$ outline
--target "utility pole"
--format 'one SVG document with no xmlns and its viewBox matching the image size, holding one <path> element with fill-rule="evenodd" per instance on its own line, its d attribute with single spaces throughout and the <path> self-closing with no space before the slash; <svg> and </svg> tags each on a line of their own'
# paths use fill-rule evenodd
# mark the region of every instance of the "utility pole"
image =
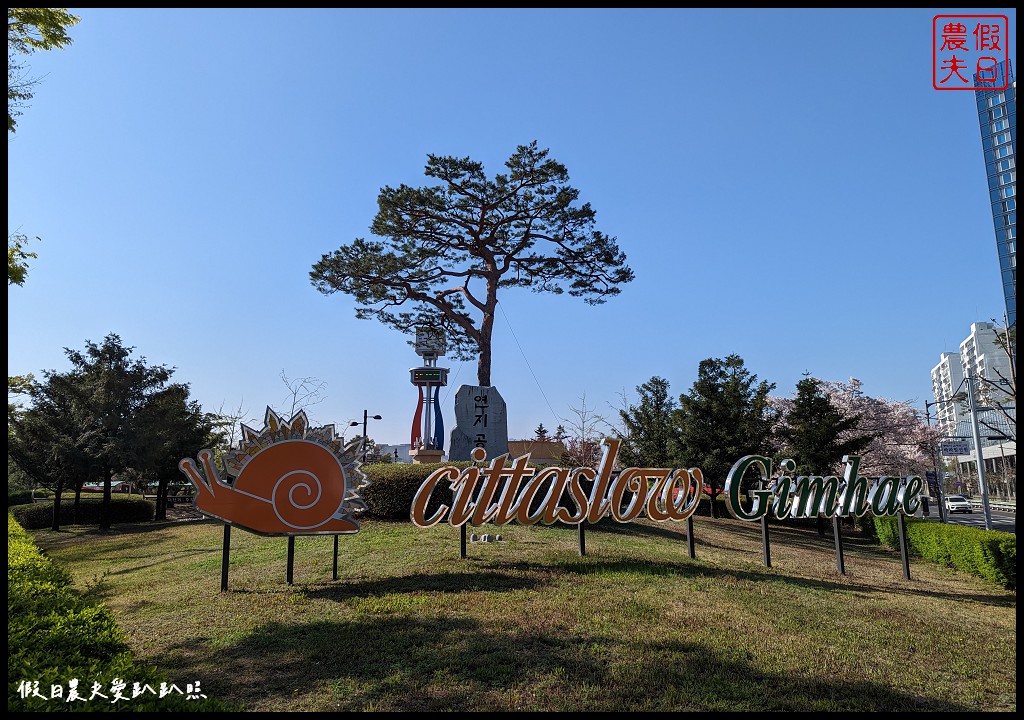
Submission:
<svg viewBox="0 0 1024 720">
<path fill-rule="evenodd" d="M 946 520 L 944 506 L 944 473 L 939 470 L 938 466 L 937 453 L 933 443 L 929 449 L 933 464 L 933 468 L 935 473 L 938 511 L 941 522 L 945 524 Z M 930 403 L 925 402 L 926 412 L 926 423 L 930 429 Z"/>
<path fill-rule="evenodd" d="M 986 483 L 984 462 L 978 418 L 975 393 L 973 368 L 968 365 L 966 377 L 967 392 L 975 447 L 975 455 L 977 467 L 979 488 L 981 493 L 986 530 L 992 530 L 992 524 L 987 483 Z"/>
</svg>

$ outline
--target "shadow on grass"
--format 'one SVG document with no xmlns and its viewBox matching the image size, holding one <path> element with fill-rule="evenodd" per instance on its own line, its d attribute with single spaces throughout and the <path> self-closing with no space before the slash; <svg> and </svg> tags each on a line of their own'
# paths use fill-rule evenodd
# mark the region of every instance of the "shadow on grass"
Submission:
<svg viewBox="0 0 1024 720">
<path fill-rule="evenodd" d="M 565 582 L 565 574 L 588 575 L 640 575 L 652 577 L 689 577 L 707 579 L 718 578 L 779 585 L 822 591 L 833 591 L 870 596 L 878 592 L 877 584 L 833 581 L 789 575 L 772 568 L 760 570 L 740 570 L 696 563 L 686 559 L 676 562 L 629 558 L 611 559 L 572 556 L 548 562 L 530 561 L 473 561 L 477 566 L 464 572 L 420 573 L 403 576 L 354 581 L 346 580 L 342 574 L 337 581 L 307 583 L 299 582 L 292 586 L 283 585 L 276 590 L 233 588 L 229 592 L 244 594 L 273 594 L 300 590 L 307 597 L 342 602 L 356 598 L 378 597 L 402 593 L 516 592 L 523 590 L 536 590 Z M 970 600 L 981 604 L 1006 607 L 1015 607 L 1015 598 L 1001 593 L 966 595 L 959 593 L 937 593 L 933 586 L 918 589 L 911 585 L 898 589 L 901 594 L 945 598 L 958 601 Z"/>
<path fill-rule="evenodd" d="M 606 561 L 577 558 L 558 562 L 558 566 L 569 572 L 584 574 L 617 573 L 639 573 L 649 575 L 690 575 L 702 577 L 724 577 L 755 581 L 764 581 L 809 588 L 869 594 L 878 591 L 877 585 L 825 581 L 789 575 L 783 570 L 767 568 L 762 572 L 729 570 L 694 564 L 686 557 L 679 563 L 673 563 L 631 559 Z M 800 526 L 769 524 L 769 538 L 772 550 L 798 550 L 835 553 L 831 522 L 822 538 L 813 525 Z M 666 524 L 619 523 L 612 521 L 603 521 L 587 527 L 588 538 L 602 534 L 615 535 L 656 537 L 680 542 L 681 552 L 685 557 L 686 523 Z M 876 539 L 845 525 L 841 530 L 844 557 L 848 565 L 859 557 L 869 557 L 893 562 L 894 580 L 902 577 L 898 551 L 878 543 Z M 917 589 L 911 585 L 899 589 L 903 594 L 971 601 L 993 606 L 1015 607 L 1015 597 L 1001 592 L 969 594 L 936 592 L 933 587 Z M 735 522 L 721 529 L 738 539 L 756 544 L 759 550 L 750 557 L 752 563 L 762 563 L 761 551 L 762 533 L 760 524 Z M 700 524 L 694 523 L 695 560 L 700 561 L 700 547 L 739 550 L 702 538 Z M 550 568 L 549 564 L 507 564 L 503 567 L 526 569 Z M 911 577 L 914 562 L 930 562 L 919 558 L 912 558 Z"/>
<path fill-rule="evenodd" d="M 167 553 L 160 555 L 141 555 L 134 552 L 130 557 L 135 560 L 150 558 L 158 558 L 150 562 L 139 564 L 135 564 L 121 569 L 109 571 L 109 575 L 129 574 L 143 569 L 152 567 L 185 558 L 190 556 L 214 554 L 218 554 L 222 551 L 216 548 L 197 548 L 193 549 L 185 549 Z"/>
<path fill-rule="evenodd" d="M 310 598 L 324 598 L 337 601 L 342 601 L 358 597 L 369 597 L 391 595 L 397 593 L 449 593 L 476 592 L 509 592 L 534 589 L 547 584 L 543 579 L 526 577 L 522 575 L 498 570 L 483 570 L 476 572 L 415 574 L 402 577 L 380 578 L 364 581 L 347 581 L 342 577 L 328 586 L 308 585 L 302 587 L 303 593 Z M 244 590 L 233 590 L 233 592 L 247 592 Z"/>
<path fill-rule="evenodd" d="M 269 622 L 215 651 L 204 643 L 180 643 L 156 659 L 161 668 L 177 678 L 201 679 L 207 693 L 226 700 L 287 711 L 293 701 L 303 710 L 447 711 L 568 710 L 611 711 L 631 710 L 834 711 L 966 711 L 970 708 L 938 698 L 923 697 L 875 682 L 851 682 L 843 678 L 806 678 L 783 672 L 771 672 L 754 663 L 745 651 L 722 646 L 713 647 L 676 638 L 654 639 L 638 647 L 634 638 L 624 640 L 583 632 L 560 634 L 558 628 L 493 627 L 459 617 L 368 617 L 355 621 Z"/>
</svg>

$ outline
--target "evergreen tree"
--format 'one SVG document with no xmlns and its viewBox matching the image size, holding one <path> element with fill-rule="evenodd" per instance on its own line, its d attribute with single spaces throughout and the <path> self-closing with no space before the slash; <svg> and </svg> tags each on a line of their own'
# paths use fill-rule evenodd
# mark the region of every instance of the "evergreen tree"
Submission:
<svg viewBox="0 0 1024 720">
<path fill-rule="evenodd" d="M 548 436 L 549 435 L 548 430 L 544 426 L 541 422 L 535 430 L 535 441 L 545 442 L 549 439 Z"/>
<path fill-rule="evenodd" d="M 85 397 L 73 373 L 45 373 L 45 382 L 32 381 L 23 390 L 31 399 L 31 406 L 9 417 L 8 446 L 8 457 L 34 484 L 54 490 L 52 530 L 59 530 L 60 510 L 63 493 L 69 490 L 75 491 L 75 516 L 76 522 L 82 485 L 98 477 L 99 468 L 85 450 L 86 439 L 82 431 Z"/>
<path fill-rule="evenodd" d="M 679 409 L 674 413 L 679 439 L 678 464 L 685 467 L 699 467 L 712 493 L 711 513 L 717 518 L 716 499 L 733 464 L 747 454 L 770 454 L 776 416 L 769 402 L 769 394 L 776 386 L 772 383 L 761 381 L 745 367 L 743 359 L 734 353 L 723 359 L 710 358 L 700 362 L 697 379 L 689 392 L 680 396 Z"/>
<path fill-rule="evenodd" d="M 779 431 L 784 456 L 795 461 L 797 474 L 808 475 L 824 475 L 838 473 L 843 456 L 858 454 L 870 445 L 874 437 L 871 433 L 856 433 L 862 417 L 859 413 L 847 414 L 842 411 L 825 390 L 822 381 L 805 374 L 805 378 L 798 382 L 796 395 Z"/>
<path fill-rule="evenodd" d="M 619 411 L 623 426 L 619 456 L 622 465 L 626 467 L 644 467 L 667 468 L 671 466 L 678 448 L 678 439 L 672 416 L 677 407 L 676 401 L 669 396 L 669 381 L 655 375 L 642 385 L 636 387 L 639 397 L 638 403 Z"/>
<path fill-rule="evenodd" d="M 16 415 L 9 438 L 9 454 L 26 473 L 53 487 L 80 487 L 85 480 L 99 479 L 104 485 L 100 529 L 109 529 L 112 477 L 129 470 L 144 473 L 158 467 L 166 478 L 176 477 L 178 459 L 193 454 L 206 442 L 213 425 L 187 397 L 187 386 L 166 384 L 174 370 L 163 366 L 148 366 L 145 358 L 132 358 L 133 347 L 124 347 L 119 336 L 110 333 L 101 345 L 88 341 L 84 352 L 64 350 L 73 367 L 67 372 L 46 371 L 42 382 L 34 383 L 29 393 L 33 406 Z"/>
<path fill-rule="evenodd" d="M 150 481 L 156 485 L 156 508 L 154 520 L 166 520 L 166 503 L 171 486 L 183 480 L 178 464 L 183 457 L 196 457 L 199 450 L 218 446 L 224 439 L 224 433 L 217 429 L 218 419 L 215 415 L 203 412 L 198 402 L 189 398 L 189 387 L 185 384 L 175 383 L 153 394 L 149 402 L 142 408 L 136 421 L 137 435 L 140 440 L 135 468 L 142 482 Z"/>
</svg>

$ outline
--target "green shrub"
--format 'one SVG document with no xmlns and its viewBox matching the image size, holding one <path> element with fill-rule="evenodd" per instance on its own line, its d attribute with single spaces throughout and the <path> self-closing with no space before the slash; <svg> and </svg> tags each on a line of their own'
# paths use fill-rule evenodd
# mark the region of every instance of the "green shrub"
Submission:
<svg viewBox="0 0 1024 720">
<path fill-rule="evenodd" d="M 456 467 L 463 468 L 471 466 L 471 462 L 446 462 L 444 463 L 422 464 L 389 463 L 367 464 L 363 468 L 370 483 L 359 492 L 367 506 L 367 515 L 379 519 L 409 519 L 411 506 L 416 492 L 425 479 L 434 471 L 443 467 Z M 452 502 L 452 492 L 449 482 L 438 483 L 434 489 L 427 507 L 428 516 L 434 512 L 443 504 L 450 507 Z"/>
<path fill-rule="evenodd" d="M 187 700 L 185 694 L 172 693 L 160 699 L 161 683 L 172 684 L 158 669 L 136 664 L 121 630 L 106 607 L 84 597 L 72 588 L 70 575 L 41 554 L 31 537 L 9 511 L 8 534 L 8 711 L 226 711 L 232 709 L 216 699 Z M 72 680 L 76 680 L 83 701 L 65 702 Z M 153 690 L 132 699 L 135 683 Z M 112 685 L 125 685 L 119 691 L 124 699 L 113 703 Z M 65 698 L 53 698 L 51 692 L 58 685 Z M 107 698 L 91 697 L 94 685 Z M 181 691 L 188 692 L 188 683 L 173 682 Z M 30 694 L 37 688 L 39 695 Z"/>
<path fill-rule="evenodd" d="M 155 503 L 136 497 L 131 498 L 115 497 L 111 499 L 110 514 L 111 524 L 143 522 L 153 520 L 155 513 Z M 74 499 L 65 497 L 62 501 L 60 511 L 60 525 L 93 525 L 99 523 L 102 509 L 102 498 L 85 498 L 81 499 L 77 521 L 74 515 Z M 27 529 L 39 529 L 52 527 L 53 513 L 53 505 L 52 501 L 22 505 L 17 505 L 9 508 L 17 522 Z"/>
<path fill-rule="evenodd" d="M 33 494 L 31 490 L 9 490 L 8 495 L 8 506 L 9 508 L 16 505 L 28 504 L 33 502 Z"/>
<path fill-rule="evenodd" d="M 1016 590 L 1016 534 L 947 523 L 941 523 L 915 518 L 906 518 L 907 547 L 910 554 L 973 574 L 1012 590 Z M 900 545 L 897 519 L 892 517 L 873 517 L 874 525 L 879 541 L 883 544 L 898 549 Z"/>
</svg>

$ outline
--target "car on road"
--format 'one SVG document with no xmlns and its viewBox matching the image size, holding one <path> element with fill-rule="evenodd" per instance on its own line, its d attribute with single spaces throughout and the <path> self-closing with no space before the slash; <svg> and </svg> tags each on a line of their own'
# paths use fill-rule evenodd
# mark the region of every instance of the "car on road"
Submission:
<svg viewBox="0 0 1024 720">
<path fill-rule="evenodd" d="M 969 500 L 962 496 L 956 495 L 950 495 L 945 497 L 945 508 L 947 512 L 952 513 L 960 512 L 969 513 L 973 513 L 973 508 Z"/>
</svg>

